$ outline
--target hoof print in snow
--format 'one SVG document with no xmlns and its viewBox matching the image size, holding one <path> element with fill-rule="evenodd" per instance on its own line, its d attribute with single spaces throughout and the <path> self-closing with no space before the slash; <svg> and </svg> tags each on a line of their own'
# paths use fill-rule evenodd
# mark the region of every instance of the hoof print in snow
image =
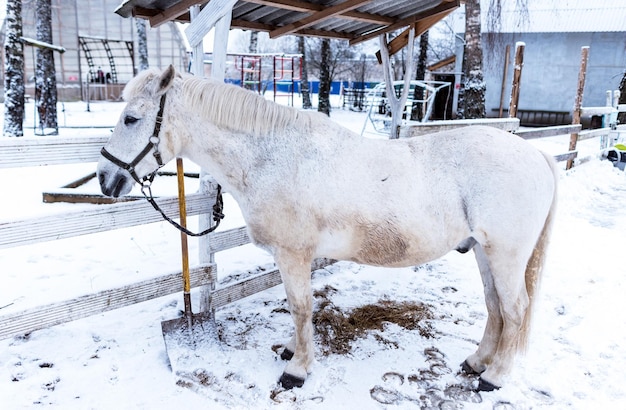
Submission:
<svg viewBox="0 0 626 410">
<path fill-rule="evenodd" d="M 433 346 L 423 350 L 427 367 L 420 369 L 415 373 L 406 376 L 393 370 L 382 375 L 382 385 L 377 385 L 370 390 L 371 398 L 379 403 L 386 405 L 398 405 L 404 403 L 415 405 L 421 408 L 456 409 L 462 407 L 462 402 L 471 403 L 482 403 L 482 396 L 474 390 L 473 385 L 476 381 L 476 377 L 468 377 L 461 373 L 454 375 L 452 370 L 446 361 L 446 355 Z M 455 381 L 446 383 L 453 376 Z M 408 383 L 404 383 L 406 379 Z"/>
<path fill-rule="evenodd" d="M 270 396 L 271 400 L 277 403 L 291 403 L 296 402 L 297 398 L 296 394 L 291 390 L 286 390 L 283 388 L 279 387 L 271 391 Z"/>
<path fill-rule="evenodd" d="M 379 403 L 388 405 L 393 404 L 398 404 L 403 400 L 403 396 L 399 392 L 389 389 L 377 385 L 370 390 L 371 398 Z"/>
</svg>

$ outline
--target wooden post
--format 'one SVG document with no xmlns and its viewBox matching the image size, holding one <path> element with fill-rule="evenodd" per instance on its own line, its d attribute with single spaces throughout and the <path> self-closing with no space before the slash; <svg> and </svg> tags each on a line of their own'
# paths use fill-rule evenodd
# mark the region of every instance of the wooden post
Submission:
<svg viewBox="0 0 626 410">
<path fill-rule="evenodd" d="M 523 64 L 523 58 L 525 46 L 525 42 L 516 42 L 516 48 L 515 63 L 513 76 L 513 80 L 511 94 L 511 99 L 509 109 L 509 117 L 512 118 L 517 117 L 518 105 L 519 101 L 520 89 L 521 76 Z"/>
<path fill-rule="evenodd" d="M 215 80 L 223 82 L 225 77 L 228 39 L 232 16 L 232 13 L 228 12 L 216 22 L 215 27 L 213 50 L 213 60 L 211 70 L 211 78 Z M 199 311 L 204 312 L 210 312 L 214 313 L 215 307 L 212 301 L 212 294 L 215 290 L 215 276 L 208 285 L 201 288 Z M 211 250 L 208 236 L 204 236 L 199 238 L 199 262 L 202 264 L 215 264 L 215 259 L 214 254 Z M 200 191 L 205 194 L 211 194 L 217 191 L 217 182 L 203 169 L 201 175 Z M 200 217 L 200 229 L 203 230 L 208 228 L 213 223 L 211 214 L 202 214 Z"/>
<path fill-rule="evenodd" d="M 508 69 L 510 54 L 510 45 L 507 45 L 506 47 L 503 73 L 501 91 L 500 101 L 499 108 L 499 118 L 502 118 L 503 114 L 504 97 L 506 85 Z"/>
<path fill-rule="evenodd" d="M 572 124 L 581 124 L 581 111 L 584 87 L 585 83 L 587 62 L 588 62 L 589 46 L 585 46 L 581 48 L 581 58 L 580 69 L 578 79 L 577 91 L 573 111 L 573 117 Z M 569 151 L 575 151 L 578 139 L 578 133 L 572 133 L 570 136 Z M 566 169 L 571 169 L 573 165 L 573 159 L 569 159 L 566 165 Z"/>
<path fill-rule="evenodd" d="M 383 69 L 386 86 L 386 93 L 391 111 L 392 117 L 390 135 L 390 139 L 395 139 L 399 138 L 399 129 L 402 121 L 402 117 L 410 88 L 410 83 L 413 67 L 413 60 L 414 38 L 415 30 L 413 26 L 409 30 L 409 34 L 407 46 L 407 63 L 403 74 L 404 78 L 403 89 L 400 98 L 396 97 L 396 93 L 393 83 L 393 77 L 389 54 L 388 44 L 385 33 L 379 35 L 379 40 L 383 64 Z"/>
<path fill-rule="evenodd" d="M 191 70 L 193 74 L 200 77 L 204 77 L 204 53 L 203 40 L 196 44 L 192 44 L 193 56 L 192 68 Z M 190 9 L 190 16 L 192 21 L 196 19 L 200 11 L 200 6 L 192 6 Z"/>
</svg>

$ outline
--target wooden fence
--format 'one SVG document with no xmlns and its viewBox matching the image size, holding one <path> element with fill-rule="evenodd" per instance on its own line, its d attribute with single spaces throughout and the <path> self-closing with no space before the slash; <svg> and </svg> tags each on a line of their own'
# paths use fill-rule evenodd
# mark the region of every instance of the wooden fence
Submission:
<svg viewBox="0 0 626 410">
<path fill-rule="evenodd" d="M 60 214 L 21 219 L 0 224 L 0 249 L 101 232 L 162 221 L 162 217 L 145 201 L 122 201 L 108 205 L 85 207 Z M 137 283 L 82 296 L 72 299 L 7 314 L 0 316 L 0 339 L 26 334 L 41 329 L 182 291 L 182 272 L 175 272 Z M 66 138 L 50 136 L 45 138 L 0 139 L 0 168 L 11 168 L 89 162 L 98 161 L 100 150 L 109 137 Z M 282 282 L 277 268 L 257 276 L 211 291 L 212 308 L 217 308 L 277 285 Z M 210 233 L 208 239 L 210 254 L 251 243 L 244 227 Z M 187 216 L 210 214 L 215 200 L 215 192 L 210 195 L 192 194 L 187 196 Z M 214 262 L 191 268 L 191 287 L 207 285 L 214 282 L 217 270 Z M 179 216 L 177 197 L 168 197 L 155 200 L 165 212 L 175 218 Z M 319 258 L 312 265 L 312 271 L 327 265 L 332 261 Z"/>
<path fill-rule="evenodd" d="M 161 221 L 161 216 L 145 201 L 121 202 L 69 211 L 61 215 L 28 218 L 0 224 L 0 249 L 71 237 Z M 182 289 L 181 271 L 137 283 L 82 296 L 69 300 L 29 309 L 0 316 L 0 339 L 26 334 L 41 329 L 178 292 Z M 99 151 L 109 137 L 64 138 L 51 136 L 44 138 L 0 139 L 0 168 L 11 168 L 89 162 L 96 162 L 100 155 Z M 275 269 L 251 278 L 210 291 L 212 307 L 217 308 L 277 285 L 281 282 L 279 271 Z M 514 118 L 507 121 L 495 121 L 493 125 L 509 130 L 526 139 L 540 138 L 568 134 L 577 134 L 579 140 L 603 136 L 616 131 L 610 127 L 582 132 L 580 125 L 560 126 L 526 130 L 518 130 Z M 250 243 L 244 226 L 225 231 L 210 233 L 208 239 L 208 250 L 211 254 Z M 216 196 L 212 195 L 194 194 L 187 196 L 187 215 L 210 214 Z M 196 287 L 214 283 L 217 270 L 214 262 L 191 268 L 191 286 Z M 435 122 L 411 125 L 401 130 L 402 136 L 417 136 L 425 130 L 433 132 L 443 125 L 447 130 L 451 125 L 449 121 L 439 125 Z M 159 204 L 167 214 L 178 217 L 177 197 L 157 198 Z M 559 162 L 576 158 L 578 151 L 569 151 L 555 157 Z M 319 259 L 312 264 L 312 271 L 332 263 L 329 259 Z M 626 133 L 626 126 L 619 126 L 617 130 Z M 466 121 L 457 123 L 462 126 L 468 125 Z"/>
</svg>

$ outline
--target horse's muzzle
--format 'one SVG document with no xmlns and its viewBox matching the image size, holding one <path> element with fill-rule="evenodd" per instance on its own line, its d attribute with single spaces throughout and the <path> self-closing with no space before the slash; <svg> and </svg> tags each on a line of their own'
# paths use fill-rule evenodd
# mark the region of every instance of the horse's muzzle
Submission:
<svg viewBox="0 0 626 410">
<path fill-rule="evenodd" d="M 98 172 L 98 178 L 102 193 L 105 195 L 117 198 L 130 192 L 135 181 L 131 177 L 121 170 L 117 170 L 110 172 L 103 170 Z"/>
</svg>

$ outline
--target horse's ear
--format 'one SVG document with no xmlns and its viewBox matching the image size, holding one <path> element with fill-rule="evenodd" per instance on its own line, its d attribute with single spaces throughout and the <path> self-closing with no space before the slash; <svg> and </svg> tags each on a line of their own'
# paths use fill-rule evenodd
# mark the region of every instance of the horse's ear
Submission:
<svg viewBox="0 0 626 410">
<path fill-rule="evenodd" d="M 159 96 L 165 93 L 172 85 L 174 81 L 175 75 L 175 71 L 174 66 L 170 64 L 168 68 L 164 70 L 160 77 L 158 81 L 158 84 L 155 95 Z"/>
</svg>

